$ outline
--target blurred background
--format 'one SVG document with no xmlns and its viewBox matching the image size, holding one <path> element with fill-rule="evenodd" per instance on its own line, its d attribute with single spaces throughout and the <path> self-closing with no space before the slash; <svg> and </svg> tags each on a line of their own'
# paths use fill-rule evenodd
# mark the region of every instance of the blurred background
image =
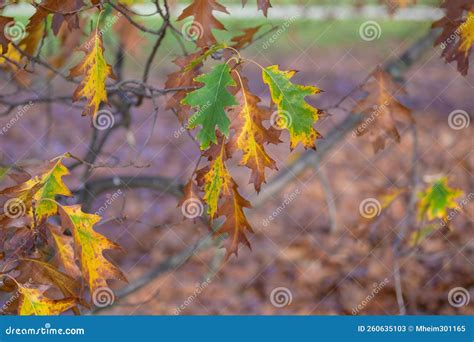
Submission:
<svg viewBox="0 0 474 342">
<path fill-rule="evenodd" d="M 450 229 L 441 226 L 415 247 L 410 247 L 410 234 L 404 234 L 402 243 L 409 252 L 394 256 L 394 247 L 401 231 L 411 232 L 423 228 L 419 222 L 406 220 L 410 197 L 409 192 L 402 193 L 373 220 L 362 217 L 359 208 L 364 199 L 374 198 L 383 203 L 383 197 L 410 186 L 415 144 L 420 189 L 433 177 L 446 176 L 451 186 L 472 195 L 473 128 L 453 129 L 448 123 L 448 115 L 457 109 L 473 114 L 474 77 L 472 71 L 463 78 L 452 64 L 445 64 L 439 48 L 430 47 L 396 77 L 408 91 L 400 100 L 411 109 L 416 121 L 416 135 L 411 127 L 400 125 L 401 143 L 390 142 L 384 150 L 375 155 L 369 140 L 348 132 L 337 140 L 318 162 L 293 177 L 282 190 L 271 194 L 260 200 L 248 183 L 249 172 L 234 163 L 231 168 L 244 195 L 259 205 L 247 212 L 255 233 L 250 236 L 252 250 L 240 248 L 238 257 L 224 262 L 220 241 L 203 240 L 209 229 L 200 221 L 184 220 L 178 203 L 180 186 L 190 178 L 200 151 L 186 133 L 182 134 L 176 117 L 164 108 L 163 100 L 155 124 L 150 101 L 132 110 L 129 125 L 113 131 L 96 162 L 116 165 L 87 171 L 85 165 L 76 165 L 66 182 L 80 194 L 85 183 L 103 179 L 114 179 L 116 186 L 102 191 L 88 203 L 92 212 L 100 210 L 104 219 L 97 230 L 123 246 L 124 252 L 108 253 L 129 278 L 130 285 L 110 282 L 119 295 L 114 304 L 94 313 L 98 314 L 153 315 L 188 314 L 192 315 L 265 314 L 271 315 L 396 314 L 474 314 L 473 300 L 462 306 L 451 305 L 448 294 L 454 288 L 461 287 L 474 297 L 474 239 L 471 202 L 452 220 Z M 398 64 L 404 53 L 430 35 L 432 23 L 443 15 L 436 0 L 383 4 L 377 1 L 299 1 L 273 0 L 266 19 L 251 0 L 243 10 L 240 1 L 219 1 L 226 6 L 231 15 L 217 15 L 229 31 L 215 33 L 220 39 L 228 40 L 246 28 L 262 25 L 261 33 L 276 28 L 242 51 L 242 55 L 263 65 L 279 64 L 281 68 L 298 70 L 294 82 L 316 86 L 325 91 L 308 100 L 318 108 L 329 108 L 316 127 L 326 139 L 349 114 L 360 94 L 347 98 L 341 108 L 330 109 L 367 78 L 377 65 Z M 42 103 L 33 105 L 19 121 L 0 137 L 0 160 L 3 165 L 26 164 L 53 158 L 68 151 L 77 156 L 86 155 L 94 132 L 88 119 L 81 117 L 81 109 L 68 103 Z M 119 21 L 104 37 L 108 60 L 113 62 L 118 44 L 125 44 L 123 78 L 138 79 L 153 43 L 150 37 Z M 154 63 L 150 79 L 156 87 L 163 87 L 168 74 L 177 70 L 172 61 L 183 52 L 173 35 L 167 35 Z M 304 152 L 301 147 L 290 153 L 287 143 L 268 149 L 280 168 L 278 172 L 267 171 L 268 180 L 297 162 Z M 130 187 L 120 179 L 124 177 L 163 177 L 172 180 L 167 189 Z M 46 86 L 31 85 L 32 93 L 70 95 L 75 86 L 53 77 Z M 242 73 L 249 78 L 251 89 L 268 105 L 270 95 L 259 79 L 259 69 L 247 64 Z M 150 27 L 159 28 L 160 17 L 150 16 L 139 20 Z M 175 18 L 188 2 L 172 1 L 171 8 Z M 19 7 L 14 14 L 28 20 L 28 8 Z M 61 68 L 66 71 L 77 62 L 78 55 Z M 53 42 L 44 51 L 54 53 L 60 44 Z M 137 12 L 148 13 L 147 4 L 134 7 Z M 0 117 L 0 125 L 6 126 L 11 117 Z M 192 250 L 192 256 L 187 258 L 184 252 Z M 15 88 L 4 82 L 10 91 Z"/>
</svg>

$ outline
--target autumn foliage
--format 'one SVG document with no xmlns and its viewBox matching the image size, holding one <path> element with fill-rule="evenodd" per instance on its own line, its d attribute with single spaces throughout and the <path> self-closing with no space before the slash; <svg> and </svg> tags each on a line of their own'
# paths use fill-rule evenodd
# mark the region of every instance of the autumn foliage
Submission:
<svg viewBox="0 0 474 342">
<path fill-rule="evenodd" d="M 242 193 L 230 166 L 237 166 L 247 169 L 249 182 L 257 195 L 265 186 L 268 170 L 278 170 L 277 162 L 269 151 L 269 145 L 286 144 L 290 152 L 299 147 L 318 152 L 318 144 L 323 135 L 317 126 L 321 118 L 328 114 L 316 105 L 321 90 L 317 84 L 300 84 L 294 78 L 297 72 L 274 64 L 262 65 L 245 55 L 245 48 L 267 33 L 264 25 L 242 28 L 228 41 L 219 41 L 214 32 L 227 29 L 215 14 L 229 12 L 219 0 L 190 0 L 180 14 L 173 18 L 167 1 L 156 1 L 163 25 L 157 29 L 146 26 L 132 8 L 137 1 L 109 1 L 43 0 L 32 4 L 35 13 L 29 18 L 22 39 L 14 39 L 7 33 L 17 19 L 0 14 L 0 67 L 23 87 L 33 82 L 38 65 L 46 68 L 49 74 L 74 82 L 75 91 L 70 94 L 70 101 L 83 107 L 83 120 L 98 121 L 99 112 L 120 101 L 138 107 L 157 96 L 167 95 L 164 110 L 176 115 L 176 119 L 192 135 L 200 149 L 201 157 L 183 188 L 183 196 L 178 205 L 183 206 L 190 202 L 205 204 L 209 229 L 215 237 L 223 238 L 227 259 L 238 254 L 240 245 L 250 246 L 249 235 L 255 232 L 247 216 L 253 205 Z M 19 298 L 9 309 L 11 313 L 26 315 L 43 315 L 60 314 L 69 310 L 77 314 L 93 306 L 95 296 L 108 286 L 107 281 L 113 279 L 126 282 L 126 276 L 103 253 L 108 250 L 120 250 L 120 246 L 95 230 L 101 220 L 100 216 L 82 211 L 80 203 L 71 205 L 64 199 L 74 195 L 68 184 L 68 163 L 88 163 L 66 151 L 61 155 L 32 170 L 7 169 L 3 176 L 15 184 L 0 191 L 4 211 L 0 214 L 3 291 L 19 293 Z M 383 67 L 376 67 L 359 89 L 365 92 L 350 111 L 361 114 L 364 120 L 356 130 L 358 136 L 367 137 L 376 153 L 385 148 L 389 140 L 400 141 L 399 124 L 414 125 L 415 121 L 408 106 L 402 101 L 407 92 Z M 107 60 L 105 51 L 116 47 L 106 45 L 103 28 L 107 18 L 120 17 L 118 25 L 133 30 L 149 31 L 156 35 L 157 41 L 141 80 L 124 80 L 114 74 L 114 66 Z M 451 0 L 440 4 L 446 16 L 432 25 L 441 31 L 436 42 L 442 49 L 442 56 L 448 63 L 455 62 L 460 73 L 467 75 L 474 41 L 474 2 L 466 0 Z M 173 59 L 177 69 L 163 81 L 164 90 L 147 83 L 149 66 L 167 30 L 171 30 L 183 39 L 194 42 L 194 50 Z M 428 222 L 445 218 L 463 192 L 450 187 L 445 177 L 427 185 L 417 200 L 418 222 Z M 247 73 L 258 73 L 260 83 L 271 96 L 267 104 L 251 89 Z M 57 38 L 61 45 L 48 61 L 38 54 L 44 39 Z M 242 6 L 253 6 L 264 16 L 271 16 L 271 0 L 242 1 Z M 416 1 L 383 1 L 392 13 L 401 7 L 412 5 Z M 427 232 L 421 230 L 411 237 L 413 244 L 419 243 Z M 181 32 L 173 26 L 175 22 L 189 25 L 187 31 Z M 65 75 L 59 69 L 72 61 L 74 66 Z M 8 1 L 0 1 L 2 10 L 12 4 Z M 386 202 L 388 207 L 402 191 Z"/>
</svg>

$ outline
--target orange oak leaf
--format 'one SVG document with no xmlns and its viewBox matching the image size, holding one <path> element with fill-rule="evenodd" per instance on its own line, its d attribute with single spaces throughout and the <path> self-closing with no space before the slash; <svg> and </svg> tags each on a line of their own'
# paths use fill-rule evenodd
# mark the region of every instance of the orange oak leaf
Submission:
<svg viewBox="0 0 474 342">
<path fill-rule="evenodd" d="M 177 20 L 180 21 L 191 16 L 194 17 L 193 22 L 187 29 L 190 37 L 196 40 L 196 44 L 200 47 L 212 46 L 216 43 L 216 39 L 213 34 L 212 30 L 214 29 L 225 30 L 224 25 L 214 16 L 213 11 L 219 11 L 224 13 L 228 13 L 226 7 L 222 5 L 215 0 L 194 0 L 191 4 L 183 10 Z"/>
<path fill-rule="evenodd" d="M 226 247 L 227 250 L 225 259 L 227 259 L 233 254 L 238 255 L 238 250 L 239 244 L 243 244 L 251 248 L 250 243 L 247 238 L 246 233 L 254 233 L 244 213 L 244 208 L 251 208 L 250 202 L 248 201 L 239 194 L 236 183 L 231 178 L 230 191 L 224 197 L 224 201 L 218 212 L 218 216 L 226 216 L 225 221 L 221 227 L 216 231 L 215 235 L 219 236 L 224 234 L 228 234 L 228 241 Z"/>
<path fill-rule="evenodd" d="M 387 7 L 388 11 L 390 14 L 394 14 L 399 8 L 403 8 L 416 4 L 416 0 L 379 0 L 379 2 Z"/>
<path fill-rule="evenodd" d="M 400 142 L 400 136 L 396 126 L 396 120 L 412 123 L 414 122 L 410 109 L 403 105 L 397 100 L 396 96 L 400 94 L 405 94 L 406 92 L 403 88 L 394 82 L 391 76 L 380 68 L 377 68 L 372 74 L 371 80 L 365 84 L 363 88 L 367 93 L 366 97 L 359 101 L 352 112 L 365 114 L 366 118 L 356 129 L 356 135 L 359 136 L 369 133 L 369 138 L 373 145 L 374 153 L 385 148 L 386 138 L 388 136 L 392 137 L 396 142 Z"/>
<path fill-rule="evenodd" d="M 216 216 L 218 208 L 219 200 L 223 194 L 230 194 L 232 183 L 232 178 L 224 162 L 228 159 L 227 152 L 222 138 L 220 144 L 216 144 L 214 149 L 210 149 L 208 153 L 217 155 L 209 155 L 210 160 L 210 165 L 197 171 L 197 182 L 202 188 L 204 192 L 203 200 L 208 204 L 208 214 L 212 219 Z"/>
</svg>

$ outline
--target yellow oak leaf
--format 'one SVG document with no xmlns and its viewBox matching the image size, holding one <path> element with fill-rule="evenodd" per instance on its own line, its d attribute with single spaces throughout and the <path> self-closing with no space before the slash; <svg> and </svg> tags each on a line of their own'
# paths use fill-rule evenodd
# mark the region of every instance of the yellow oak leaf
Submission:
<svg viewBox="0 0 474 342">
<path fill-rule="evenodd" d="M 84 213 L 78 204 L 72 206 L 61 206 L 59 211 L 63 225 L 71 230 L 75 241 L 76 253 L 79 257 L 81 270 L 84 277 L 87 280 L 91 294 L 100 288 L 107 287 L 106 279 L 119 279 L 127 282 L 126 278 L 119 269 L 104 257 L 103 252 L 109 249 L 120 249 L 119 246 L 102 235 L 93 230 L 93 226 L 100 221 L 99 215 Z"/>
<path fill-rule="evenodd" d="M 75 299 L 69 298 L 58 300 L 51 299 L 45 296 L 44 293 L 45 289 L 33 288 L 28 288 L 20 285 L 19 290 L 21 295 L 18 310 L 18 315 L 58 315 L 72 308 L 77 304 Z"/>
<path fill-rule="evenodd" d="M 73 95 L 73 100 L 77 101 L 84 97 L 87 101 L 87 105 L 82 114 L 87 115 L 95 116 L 98 111 L 101 103 L 108 103 L 106 84 L 107 77 L 115 78 L 111 66 L 105 61 L 102 36 L 96 30 L 92 35 L 91 39 L 87 43 L 82 46 L 80 50 L 84 52 L 85 56 L 82 61 L 70 70 L 70 77 L 83 76 L 83 78 Z"/>
<path fill-rule="evenodd" d="M 60 230 L 50 225 L 49 228 L 57 253 L 56 255 L 59 262 L 62 266 L 67 274 L 74 278 L 79 277 L 81 273 L 75 261 L 75 257 L 73 243 L 73 238 L 69 236 L 62 234 Z"/>
</svg>

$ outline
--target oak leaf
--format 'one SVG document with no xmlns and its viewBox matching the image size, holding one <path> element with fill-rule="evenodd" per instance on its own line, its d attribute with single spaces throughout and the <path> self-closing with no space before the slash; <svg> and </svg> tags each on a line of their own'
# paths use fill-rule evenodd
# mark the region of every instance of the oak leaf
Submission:
<svg viewBox="0 0 474 342">
<path fill-rule="evenodd" d="M 236 131 L 235 136 L 232 142 L 232 147 L 243 152 L 240 164 L 246 166 L 252 170 L 251 181 L 254 185 L 256 192 L 260 191 L 262 183 L 265 183 L 265 168 L 277 170 L 276 162 L 271 158 L 265 150 L 264 144 L 277 144 L 281 142 L 279 139 L 280 131 L 272 127 L 267 128 L 263 125 L 263 121 L 270 120 L 271 115 L 271 111 L 263 107 L 259 106 L 260 98 L 250 92 L 245 81 L 241 90 L 240 105 L 237 109 L 238 114 L 233 122 L 232 126 Z"/>
<path fill-rule="evenodd" d="M 28 211 L 28 215 L 35 218 L 39 221 L 50 216 L 57 214 L 58 206 L 55 200 L 57 196 L 72 196 L 72 194 L 61 178 L 69 174 L 69 172 L 62 162 L 62 157 L 54 161 L 49 162 L 38 175 L 21 184 L 2 190 L 0 194 L 4 195 L 13 196 L 20 201 Z"/>
<path fill-rule="evenodd" d="M 278 111 L 279 121 L 275 121 L 279 126 L 288 130 L 290 134 L 290 148 L 293 149 L 300 143 L 306 148 L 315 148 L 315 140 L 322 136 L 313 127 L 314 123 L 319 119 L 320 111 L 309 104 L 305 101 L 305 97 L 320 93 L 318 87 L 298 85 L 291 82 L 291 78 L 295 75 L 296 71 L 281 71 L 277 64 L 263 69 L 262 76 L 264 83 L 268 85 L 273 102 L 277 105 Z"/>
<path fill-rule="evenodd" d="M 204 193 L 203 200 L 208 204 L 208 213 L 211 218 L 214 218 L 217 213 L 219 200 L 222 194 L 230 194 L 232 183 L 232 178 L 225 164 L 225 160 L 227 159 L 227 155 L 224 142 L 219 148 L 219 153 L 210 163 L 210 165 L 202 169 L 197 171 L 197 181 L 200 186 L 202 186 Z"/>
<path fill-rule="evenodd" d="M 243 244 L 251 248 L 250 243 L 247 238 L 246 233 L 253 233 L 253 230 L 246 217 L 244 212 L 244 208 L 251 208 L 250 202 L 248 201 L 239 194 L 236 183 L 231 179 L 230 191 L 224 196 L 224 201 L 218 212 L 218 216 L 226 216 L 225 220 L 222 226 L 217 231 L 214 235 L 218 236 L 228 233 L 228 240 L 226 248 L 227 250 L 225 258 L 228 259 L 233 254 L 238 255 L 238 248 L 239 244 Z"/>
<path fill-rule="evenodd" d="M 431 184 L 425 191 L 423 191 L 418 194 L 419 198 L 418 209 L 418 218 L 421 220 L 425 218 L 431 221 L 436 218 L 443 219 L 447 217 L 449 209 L 455 209 L 459 206 L 454 200 L 463 195 L 463 190 L 451 188 L 448 184 L 448 179 L 444 177 Z"/>
<path fill-rule="evenodd" d="M 443 29 L 441 33 L 435 42 L 435 45 L 439 45 L 442 49 L 442 56 L 448 64 L 456 60 L 458 71 L 463 75 L 467 75 L 469 66 L 469 57 L 472 51 L 472 46 L 474 42 L 474 3 L 469 0 L 452 0 L 445 1 L 440 5 L 445 11 L 445 16 L 433 24 L 433 27 Z"/>
<path fill-rule="evenodd" d="M 84 76 L 73 95 L 73 100 L 77 101 L 85 97 L 87 101 L 87 105 L 82 114 L 87 115 L 95 116 L 98 111 L 101 103 L 108 103 L 106 84 L 106 80 L 108 77 L 116 79 L 111 66 L 105 61 L 102 36 L 97 30 L 93 32 L 90 40 L 79 49 L 85 53 L 83 60 L 70 70 L 70 77 Z"/>
</svg>

